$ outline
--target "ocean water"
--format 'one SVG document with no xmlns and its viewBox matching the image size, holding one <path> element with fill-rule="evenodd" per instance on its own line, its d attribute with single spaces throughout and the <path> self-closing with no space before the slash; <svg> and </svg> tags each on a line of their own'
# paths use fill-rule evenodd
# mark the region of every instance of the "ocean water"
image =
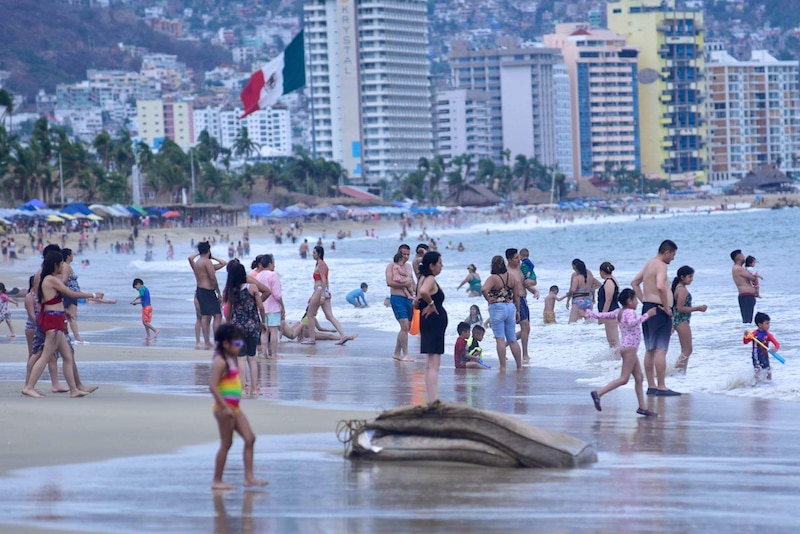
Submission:
<svg viewBox="0 0 800 534">
<path fill-rule="evenodd" d="M 668 377 L 668 386 L 679 391 L 791 400 L 800 400 L 800 363 L 795 362 L 800 335 L 794 326 L 798 315 L 791 282 L 798 279 L 800 268 L 793 255 L 800 245 L 797 233 L 800 210 L 786 209 L 700 213 L 684 212 L 641 217 L 630 215 L 580 217 L 565 223 L 532 216 L 509 223 L 489 221 L 460 228 L 429 228 L 427 232 L 439 242 L 445 268 L 437 279 L 446 295 L 445 305 L 451 322 L 445 346 L 451 347 L 456 339 L 455 324 L 467 316 L 470 304 L 479 304 L 484 318 L 489 317 L 485 301 L 455 290 L 473 262 L 482 278 L 488 277 L 490 258 L 510 247 L 530 249 L 543 295 L 551 285 L 559 285 L 562 296 L 568 288 L 573 258 L 581 258 L 598 277 L 598 266 L 605 260 L 616 265 L 615 275 L 623 288 L 655 252 L 662 239 L 673 239 L 679 246 L 677 257 L 667 269 L 671 278 L 681 265 L 690 265 L 697 271 L 690 289 L 695 304 L 708 304 L 708 312 L 692 314 L 694 350 L 686 377 Z M 193 346 L 193 277 L 185 259 L 191 252 L 189 243 L 176 243 L 176 261 L 145 262 L 139 257 L 90 252 L 85 257 L 91 259 L 91 268 L 83 269 L 75 262 L 81 286 L 89 290 L 104 290 L 108 298 L 119 298 L 117 305 L 82 305 L 80 318 L 138 325 L 140 309 L 127 304 L 136 294 L 130 285 L 133 277 L 142 277 L 153 295 L 154 324 L 165 332 L 158 342 L 162 347 Z M 336 241 L 336 250 L 329 249 L 337 228 L 332 224 L 324 238 L 335 314 L 351 331 L 386 331 L 386 346 L 374 349 L 391 353 L 397 326 L 390 309 L 382 304 L 388 294 L 383 271 L 398 246 L 399 227 L 381 232 L 377 238 L 358 237 Z M 568 313 L 562 301 L 556 305 L 558 325 L 542 325 L 543 300 L 529 299 L 532 329 L 529 349 L 534 366 L 588 372 L 587 385 L 602 385 L 619 374 L 619 363 L 608 348 L 602 326 L 592 323 L 567 324 Z M 738 247 L 758 258 L 758 272 L 765 277 L 756 309 L 771 315 L 771 331 L 780 342 L 786 366 L 773 361 L 773 382 L 754 384 L 749 346 L 742 344 L 743 331 L 731 271 L 730 251 Z M 273 253 L 282 282 L 289 321 L 300 319 L 312 289 L 313 259 L 300 260 L 296 245 L 253 239 L 252 254 Z M 346 303 L 345 294 L 367 281 L 369 309 L 356 309 Z M 123 329 L 124 336 L 86 334 L 93 343 L 128 344 L 131 329 Z M 489 329 L 483 343 L 490 364 L 496 363 L 493 338 Z M 667 357 L 671 369 L 681 350 L 675 334 Z M 13 267 L 16 271 L 34 270 L 36 261 L 32 258 Z M 415 227 L 407 241 L 414 249 L 420 229 Z M 465 244 L 464 252 L 444 248 L 448 242 Z M 227 247 L 221 245 L 214 248 L 214 255 L 227 258 Z M 156 248 L 156 258 L 164 258 L 163 246 Z M 320 235 L 305 235 L 312 245 Z M 221 287 L 225 279 L 225 270 L 219 272 Z M 24 312 L 14 311 L 20 321 Z M 241 238 L 231 231 L 231 240 Z"/>
</svg>

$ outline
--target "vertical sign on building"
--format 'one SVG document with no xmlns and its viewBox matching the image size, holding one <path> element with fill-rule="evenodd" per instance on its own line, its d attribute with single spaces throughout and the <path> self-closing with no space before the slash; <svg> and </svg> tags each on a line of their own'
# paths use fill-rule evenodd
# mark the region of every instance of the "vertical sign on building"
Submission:
<svg viewBox="0 0 800 534">
<path fill-rule="evenodd" d="M 359 57 L 357 35 L 357 0 L 340 0 L 337 4 L 338 37 L 339 76 L 341 111 L 340 109 L 342 130 L 341 134 L 343 161 L 343 166 L 352 178 L 361 178 L 362 168 L 362 142 L 359 67 Z"/>
</svg>

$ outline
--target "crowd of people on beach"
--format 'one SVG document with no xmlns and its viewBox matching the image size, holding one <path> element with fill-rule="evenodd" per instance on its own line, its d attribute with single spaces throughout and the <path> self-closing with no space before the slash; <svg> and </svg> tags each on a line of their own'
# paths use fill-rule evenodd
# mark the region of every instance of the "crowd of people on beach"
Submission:
<svg viewBox="0 0 800 534">
<path fill-rule="evenodd" d="M 708 310 L 706 305 L 694 305 L 688 289 L 694 278 L 694 269 L 687 265 L 680 267 L 670 284 L 666 267 L 676 258 L 677 246 L 671 239 L 660 243 L 657 255 L 649 260 L 633 279 L 629 288 L 621 288 L 613 273 L 616 267 L 609 261 L 601 262 L 599 281 L 580 259 L 574 259 L 568 292 L 560 297 L 558 286 L 552 285 L 545 297 L 542 322 L 545 326 L 556 321 L 555 303 L 565 299 L 570 323 L 595 318 L 603 325 L 609 346 L 622 360 L 620 377 L 590 394 L 595 408 L 601 412 L 601 396 L 625 384 L 633 375 L 638 403 L 637 413 L 646 416 L 657 416 L 644 403 L 645 396 L 675 397 L 682 394 L 667 387 L 667 352 L 672 334 L 677 333 L 681 351 L 672 373 L 686 374 L 692 350 L 691 314 Z M 457 339 L 453 351 L 455 368 L 460 369 L 491 369 L 479 344 L 487 327 L 491 327 L 495 340 L 499 370 L 506 370 L 507 352 L 511 353 L 517 369 L 529 364 L 528 341 L 530 334 L 530 315 L 528 298 L 540 298 L 534 266 L 527 249 L 510 248 L 491 258 L 489 277 L 482 281 L 475 264 L 467 265 L 468 273 L 456 289 L 466 286 L 468 297 L 483 297 L 488 305 L 489 318 L 484 321 L 478 305 L 471 305 L 469 316 L 457 324 Z M 425 243 L 420 243 L 412 260 L 409 245 L 403 243 L 385 270 L 386 283 L 390 290 L 389 304 L 399 325 L 393 356 L 398 363 L 415 361 L 408 347 L 408 336 L 418 331 L 420 335 L 420 353 L 426 356 L 425 384 L 429 403 L 438 398 L 438 376 L 448 322 L 444 292 L 435 279 L 442 271 L 442 255 Z M 737 250 L 730 253 L 734 264 L 732 275 L 738 290 L 743 324 L 751 324 L 761 276 L 754 270 L 756 259 Z M 769 317 L 761 312 L 755 318 L 757 330 L 745 331 L 744 342 L 752 344 L 752 359 L 756 379 L 771 378 L 769 356 L 780 346 L 769 332 Z M 637 353 L 642 337 L 646 344 L 642 370 Z M 641 301 L 642 314 L 635 311 Z"/>
</svg>

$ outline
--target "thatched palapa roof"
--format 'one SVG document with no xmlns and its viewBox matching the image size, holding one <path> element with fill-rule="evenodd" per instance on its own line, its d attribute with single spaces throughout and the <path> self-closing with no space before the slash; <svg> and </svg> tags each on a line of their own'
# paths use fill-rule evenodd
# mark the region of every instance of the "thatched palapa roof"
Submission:
<svg viewBox="0 0 800 534">
<path fill-rule="evenodd" d="M 764 191 L 773 191 L 786 189 L 792 183 L 792 179 L 773 165 L 763 165 L 752 170 L 741 180 L 735 186 L 743 191 L 752 191 L 756 189 Z"/>
<path fill-rule="evenodd" d="M 490 206 L 502 202 L 503 198 L 496 194 L 486 187 L 472 184 L 462 184 L 451 187 L 449 194 L 445 200 L 445 205 L 454 206 L 473 206 L 477 207 Z"/>
</svg>

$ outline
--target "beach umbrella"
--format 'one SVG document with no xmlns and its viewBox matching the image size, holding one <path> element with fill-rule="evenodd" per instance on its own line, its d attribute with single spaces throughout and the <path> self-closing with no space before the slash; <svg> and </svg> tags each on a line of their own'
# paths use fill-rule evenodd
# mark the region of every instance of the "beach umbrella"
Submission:
<svg viewBox="0 0 800 534">
<path fill-rule="evenodd" d="M 66 220 L 73 220 L 77 217 L 75 217 L 67 213 L 60 212 L 62 213 L 60 213 L 55 214 L 59 217 Z"/>
<path fill-rule="evenodd" d="M 44 219 L 48 222 L 64 223 L 64 219 L 54 214 L 50 214 Z"/>
<path fill-rule="evenodd" d="M 91 214 L 87 216 L 87 219 L 94 221 L 102 221 L 103 219 L 103 218 L 99 216 L 94 214 Z"/>
<path fill-rule="evenodd" d="M 182 216 L 179 212 L 170 210 L 164 213 L 161 216 L 165 218 L 178 218 Z"/>
</svg>

